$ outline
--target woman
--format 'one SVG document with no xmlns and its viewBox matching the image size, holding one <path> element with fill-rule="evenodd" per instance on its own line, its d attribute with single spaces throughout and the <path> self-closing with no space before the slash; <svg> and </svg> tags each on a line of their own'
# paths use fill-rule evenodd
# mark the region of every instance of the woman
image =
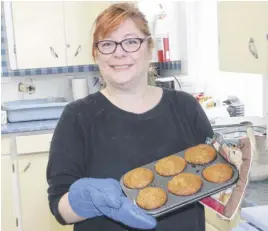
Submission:
<svg viewBox="0 0 268 231">
<path fill-rule="evenodd" d="M 93 39 L 93 55 L 107 86 L 101 91 L 67 105 L 58 123 L 53 136 L 47 172 L 49 201 L 51 211 L 61 224 L 74 224 L 74 231 L 108 231 L 152 229 L 162 231 L 178 230 L 183 231 L 200 231 L 205 230 L 204 208 L 198 203 L 192 204 L 158 219 L 151 217 L 125 197 L 118 182 L 122 175 L 132 169 L 206 141 L 206 137 L 212 137 L 213 132 L 209 122 L 199 104 L 193 97 L 186 93 L 149 86 L 147 82 L 147 75 L 149 63 L 152 55 L 153 44 L 145 17 L 137 9 L 126 3 L 112 5 L 97 17 Z"/>
</svg>

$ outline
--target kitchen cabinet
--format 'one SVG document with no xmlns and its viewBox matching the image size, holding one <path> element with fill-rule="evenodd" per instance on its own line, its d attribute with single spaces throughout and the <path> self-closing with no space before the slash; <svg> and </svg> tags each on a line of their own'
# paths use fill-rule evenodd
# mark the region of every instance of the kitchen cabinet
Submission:
<svg viewBox="0 0 268 231">
<path fill-rule="evenodd" d="M 2 136 L 1 141 L 1 174 L 2 186 L 1 190 L 2 216 L 2 230 L 9 231 L 37 231 L 73 231 L 73 225 L 65 226 L 60 225 L 52 214 L 49 208 L 47 191 L 48 187 L 46 179 L 46 171 L 48 159 L 48 154 L 53 133 L 29 134 L 7 135 Z"/>
<path fill-rule="evenodd" d="M 48 153 L 41 153 L 39 154 L 23 155 L 16 157 L 16 169 L 18 177 L 18 182 L 20 194 L 20 207 L 22 226 L 22 231 L 50 231 L 50 212 L 48 203 L 47 192 L 46 170 L 48 158 Z"/>
<path fill-rule="evenodd" d="M 67 55 L 67 64 L 70 66 L 82 65 L 86 65 L 90 63 L 94 63 L 91 53 L 92 49 L 92 34 L 93 24 L 97 16 L 101 12 L 111 4 L 109 1 L 105 2 L 96 2 L 86 1 L 82 2 L 70 1 L 63 1 L 64 22 L 66 39 Z"/>
<path fill-rule="evenodd" d="M 8 138 L 2 138 L 1 141 L 1 155 L 10 155 L 11 153 L 11 140 Z"/>
<path fill-rule="evenodd" d="M 268 2 L 264 1 L 218 1 L 218 12 L 219 56 L 219 67 L 221 71 L 263 74 L 268 74 Z"/>
<path fill-rule="evenodd" d="M 94 63 L 91 57 L 91 49 L 92 41 L 91 37 L 93 24 L 97 15 L 105 8 L 111 4 L 111 1 L 105 1 L 85 2 L 81 1 L 71 2 L 62 1 L 48 2 L 15 2 L 5 2 L 5 14 L 7 31 L 9 46 L 9 56 L 13 65 L 11 69 L 41 68 L 83 65 L 93 64 Z"/>
<path fill-rule="evenodd" d="M 62 2 L 53 1 L 53 2 L 18 2 L 12 1 L 12 16 L 14 31 L 15 52 L 17 63 L 17 69 L 38 68 L 62 66 L 66 66 L 65 38 L 64 35 L 64 24 L 62 8 Z"/>
<path fill-rule="evenodd" d="M 2 181 L 1 188 L 1 230 L 8 231 L 15 231 L 17 227 L 17 220 L 15 204 L 14 199 L 14 190 L 12 164 L 12 160 L 10 156 L 2 156 L 1 159 L 1 183 Z"/>
</svg>

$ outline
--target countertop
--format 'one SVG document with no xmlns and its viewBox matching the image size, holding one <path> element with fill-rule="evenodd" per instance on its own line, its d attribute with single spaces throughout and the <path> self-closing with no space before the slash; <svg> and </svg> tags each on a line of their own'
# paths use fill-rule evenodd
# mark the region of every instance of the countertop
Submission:
<svg viewBox="0 0 268 231">
<path fill-rule="evenodd" d="M 2 125 L 1 126 L 1 133 L 4 134 L 18 133 L 27 132 L 43 131 L 48 130 L 54 130 L 57 124 L 58 120 L 43 120 L 41 121 L 33 121 L 25 122 L 9 123 Z"/>
<path fill-rule="evenodd" d="M 266 122 L 264 117 L 250 116 L 246 117 L 220 117 L 212 119 L 212 125 L 215 126 L 222 126 L 235 124 L 239 124 L 243 122 L 249 122 L 253 123 L 254 126 L 265 126 Z"/>
<path fill-rule="evenodd" d="M 53 130 L 56 126 L 58 120 L 44 120 L 40 121 L 32 121 L 26 122 L 8 123 L 4 125 L 1 125 L 1 133 L 4 134 L 14 133 L 29 132 L 34 131 Z M 255 126 L 259 126 L 264 125 L 264 119 L 260 117 L 224 117 L 220 118 L 215 118 L 213 126 L 221 125 L 236 124 L 241 123 L 239 122 L 249 121 L 253 122 Z"/>
</svg>

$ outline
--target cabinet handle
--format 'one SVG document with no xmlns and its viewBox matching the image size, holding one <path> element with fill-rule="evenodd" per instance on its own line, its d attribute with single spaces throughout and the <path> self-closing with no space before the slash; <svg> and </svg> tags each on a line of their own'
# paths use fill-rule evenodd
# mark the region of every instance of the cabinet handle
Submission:
<svg viewBox="0 0 268 231">
<path fill-rule="evenodd" d="M 26 172 L 28 170 L 32 163 L 31 159 L 25 167 L 23 171 L 24 172 Z"/>
<path fill-rule="evenodd" d="M 54 48 L 50 47 L 50 51 L 53 56 L 57 58 L 58 58 L 58 54 L 55 52 Z"/>
<path fill-rule="evenodd" d="M 254 39 L 251 37 L 249 40 L 248 47 L 251 54 L 257 59 L 258 59 L 258 53 L 257 48 L 256 48 Z"/>
<path fill-rule="evenodd" d="M 81 45 L 79 45 L 74 55 L 76 57 L 79 53 L 81 50 Z"/>
</svg>

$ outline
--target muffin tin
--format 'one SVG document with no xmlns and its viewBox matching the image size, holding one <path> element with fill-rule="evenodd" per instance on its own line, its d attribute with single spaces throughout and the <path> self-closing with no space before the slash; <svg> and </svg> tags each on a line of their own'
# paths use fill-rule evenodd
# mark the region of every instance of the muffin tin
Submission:
<svg viewBox="0 0 268 231">
<path fill-rule="evenodd" d="M 149 214 L 158 217 L 167 213 L 175 210 L 214 194 L 215 194 L 225 189 L 230 187 L 236 183 L 239 178 L 239 171 L 235 166 L 224 159 L 221 154 L 217 152 L 216 158 L 208 164 L 200 165 L 195 165 L 188 163 L 186 167 L 183 172 L 193 173 L 199 175 L 203 181 L 203 184 L 199 192 L 188 196 L 178 196 L 173 194 L 169 192 L 167 187 L 168 183 L 174 176 L 165 177 L 157 174 L 154 169 L 155 164 L 158 160 L 140 167 L 148 168 L 153 171 L 154 175 L 154 179 L 152 183 L 145 187 L 158 187 L 163 189 L 167 193 L 168 199 L 166 203 L 162 206 L 156 209 L 150 210 L 144 210 Z M 222 183 L 212 183 L 206 180 L 202 175 L 202 171 L 207 167 L 217 163 L 221 163 L 228 164 L 233 170 L 233 175 L 231 179 L 226 182 Z M 123 191 L 126 195 L 129 198 L 135 203 L 136 198 L 138 194 L 141 189 L 130 189 L 124 186 L 123 179 L 124 175 L 120 178 L 120 183 Z M 184 158 L 184 154 L 186 150 L 173 154 Z"/>
</svg>

